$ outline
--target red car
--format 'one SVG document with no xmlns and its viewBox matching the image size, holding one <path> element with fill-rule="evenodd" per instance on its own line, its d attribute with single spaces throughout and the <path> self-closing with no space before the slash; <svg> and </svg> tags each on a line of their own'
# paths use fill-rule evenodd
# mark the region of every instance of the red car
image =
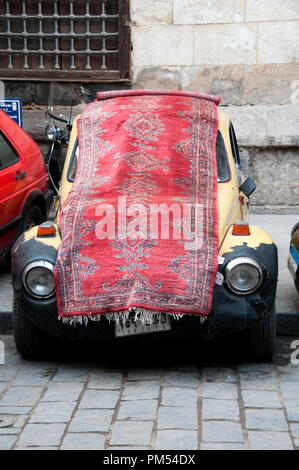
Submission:
<svg viewBox="0 0 299 470">
<path fill-rule="evenodd" d="M 27 229 L 46 220 L 49 208 L 51 204 L 53 196 L 53 192 L 49 190 L 49 181 L 44 161 L 38 146 L 25 131 L 8 116 L 4 111 L 0 110 L 0 255 L 1 257 L 9 254 L 10 248 L 18 236 Z"/>
</svg>

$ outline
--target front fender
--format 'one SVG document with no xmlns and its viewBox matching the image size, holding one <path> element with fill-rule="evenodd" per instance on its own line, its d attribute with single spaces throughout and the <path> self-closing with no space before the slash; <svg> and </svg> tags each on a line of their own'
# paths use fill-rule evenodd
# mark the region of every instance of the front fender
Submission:
<svg viewBox="0 0 299 470">
<path fill-rule="evenodd" d="M 263 281 L 259 289 L 254 293 L 247 295 L 238 295 L 231 292 L 228 288 L 225 281 L 221 286 L 215 285 L 213 296 L 211 322 L 212 329 L 216 330 L 233 329 L 243 329 L 253 325 L 262 319 L 271 309 L 275 301 L 278 272 L 278 265 L 277 248 L 271 237 L 264 231 L 254 226 L 250 226 L 250 235 L 246 236 L 236 236 L 232 235 L 232 226 L 228 230 L 226 236 L 220 247 L 219 255 L 225 259 L 218 269 L 224 275 L 225 268 L 229 261 L 237 257 L 249 256 L 261 265 L 263 273 Z"/>
<path fill-rule="evenodd" d="M 13 284 L 15 291 L 19 292 L 21 288 L 22 272 L 26 265 L 35 260 L 43 260 L 48 261 L 55 265 L 57 256 L 57 250 L 60 243 L 60 238 L 58 228 L 59 227 L 55 226 L 55 237 L 37 237 L 37 227 L 34 227 L 20 236 L 14 244 L 11 253 L 12 276 Z"/>
<path fill-rule="evenodd" d="M 261 287 L 265 288 L 270 280 L 271 284 L 275 283 L 275 290 L 278 276 L 278 263 L 277 248 L 275 243 L 271 237 L 266 232 L 259 228 L 254 226 L 250 226 L 250 235 L 243 236 L 237 235 L 232 235 L 232 231 L 233 227 L 231 226 L 227 232 L 219 250 L 219 256 L 222 256 L 225 260 L 222 266 L 222 270 L 224 269 L 228 261 L 239 256 L 249 256 L 256 260 L 262 267 L 264 271 L 264 280 Z M 274 296 L 276 292 L 274 289 Z"/>
</svg>

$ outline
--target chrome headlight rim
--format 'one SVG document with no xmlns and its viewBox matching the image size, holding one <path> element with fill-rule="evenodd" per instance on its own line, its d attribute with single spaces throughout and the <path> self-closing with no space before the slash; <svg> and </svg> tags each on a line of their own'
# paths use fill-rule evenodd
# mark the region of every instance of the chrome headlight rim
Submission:
<svg viewBox="0 0 299 470">
<path fill-rule="evenodd" d="M 45 134 L 49 141 L 51 141 L 51 142 L 56 140 L 58 134 L 58 130 L 56 126 L 53 124 L 48 124 L 46 127 Z"/>
<path fill-rule="evenodd" d="M 26 280 L 26 278 L 30 271 L 35 268 L 44 268 L 51 272 L 54 278 L 54 265 L 50 262 L 43 260 L 36 260 L 32 262 L 31 262 L 24 268 L 22 278 L 23 285 L 27 293 L 32 297 L 39 299 L 47 299 L 53 296 L 55 292 L 55 284 L 50 294 L 44 295 L 39 295 L 31 290 L 27 285 Z"/>
<path fill-rule="evenodd" d="M 225 275 L 225 279 L 229 290 L 235 294 L 240 295 L 248 295 L 253 293 L 257 291 L 261 285 L 263 280 L 263 272 L 261 267 L 259 263 L 252 258 L 244 256 L 245 257 L 238 257 L 231 260 L 227 264 L 224 271 Z M 245 291 L 239 290 L 234 287 L 230 282 L 230 275 L 235 267 L 246 264 L 252 266 L 257 270 L 258 274 L 258 281 L 254 287 Z"/>
</svg>

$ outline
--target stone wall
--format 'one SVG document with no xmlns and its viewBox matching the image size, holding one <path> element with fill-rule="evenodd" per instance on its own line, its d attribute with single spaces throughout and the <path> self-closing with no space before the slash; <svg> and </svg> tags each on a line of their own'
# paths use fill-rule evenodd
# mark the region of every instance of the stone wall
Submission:
<svg viewBox="0 0 299 470">
<path fill-rule="evenodd" d="M 221 107 L 230 114 L 238 138 L 244 171 L 255 178 L 258 188 L 251 200 L 257 212 L 273 212 L 298 213 L 299 199 L 299 16 L 299 0 L 131 0 L 132 66 L 132 82 L 129 86 L 135 88 L 153 88 L 180 89 L 218 94 L 222 97 Z M 123 84 L 71 84 L 56 83 L 53 104 L 66 106 L 72 103 L 79 106 L 94 99 L 96 91 L 129 87 Z M 23 97 L 23 104 L 35 109 L 47 105 L 49 83 L 6 82 L 6 97 Z M 34 128 L 34 110 L 25 108 L 25 120 L 36 140 L 43 144 L 43 139 Z"/>
<path fill-rule="evenodd" d="M 299 79 L 299 0 L 131 0 L 132 39 L 133 45 L 133 76 L 134 86 L 147 86 L 151 85 L 179 87 L 188 90 L 199 89 L 204 92 L 208 91 L 221 94 L 223 105 L 285 104 L 290 103 L 294 95 L 293 82 Z"/>
<path fill-rule="evenodd" d="M 161 88 L 190 90 L 217 94 L 222 97 L 222 106 L 230 115 L 236 131 L 240 147 L 244 171 L 255 178 L 258 188 L 251 200 L 257 212 L 273 212 L 298 213 L 299 201 L 299 50 L 299 0 L 131 0 L 131 10 L 133 49 L 133 88 Z"/>
</svg>

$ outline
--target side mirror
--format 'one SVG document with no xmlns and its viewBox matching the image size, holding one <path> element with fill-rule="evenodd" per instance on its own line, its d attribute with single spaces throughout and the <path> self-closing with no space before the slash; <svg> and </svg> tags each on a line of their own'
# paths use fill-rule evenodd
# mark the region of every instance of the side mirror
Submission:
<svg viewBox="0 0 299 470">
<path fill-rule="evenodd" d="M 253 179 L 249 177 L 245 179 L 245 180 L 239 187 L 239 191 L 244 193 L 243 194 L 247 197 L 248 197 L 255 191 L 256 187 L 256 185 Z"/>
</svg>

